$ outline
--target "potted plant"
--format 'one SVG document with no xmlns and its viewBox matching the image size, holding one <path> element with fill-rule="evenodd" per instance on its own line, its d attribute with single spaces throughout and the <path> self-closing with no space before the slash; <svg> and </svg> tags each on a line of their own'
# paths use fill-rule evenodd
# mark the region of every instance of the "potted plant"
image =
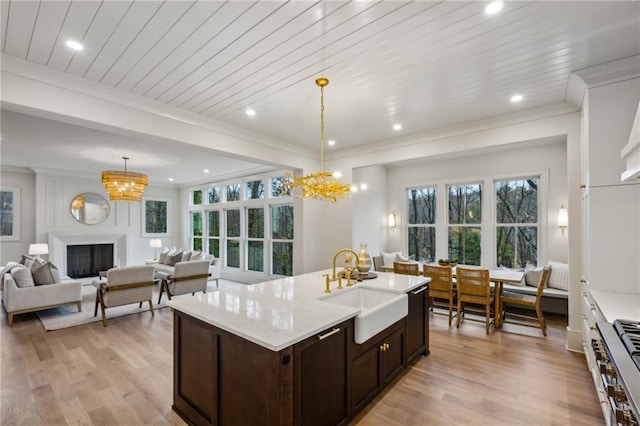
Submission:
<svg viewBox="0 0 640 426">
<path fill-rule="evenodd" d="M 457 262 L 451 259 L 446 258 L 444 259 L 440 259 L 438 260 L 438 264 L 441 266 L 448 266 L 455 267 L 457 264 Z"/>
</svg>

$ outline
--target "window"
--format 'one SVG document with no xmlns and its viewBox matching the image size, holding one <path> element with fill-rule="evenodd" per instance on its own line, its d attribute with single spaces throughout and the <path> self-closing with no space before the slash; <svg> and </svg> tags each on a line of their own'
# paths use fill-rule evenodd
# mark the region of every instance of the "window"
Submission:
<svg viewBox="0 0 640 426">
<path fill-rule="evenodd" d="M 264 182 L 261 180 L 256 180 L 254 181 L 247 182 L 246 187 L 246 199 L 250 200 L 251 199 L 264 199 Z"/>
<path fill-rule="evenodd" d="M 208 188 L 207 191 L 207 199 L 209 204 L 219 203 L 220 201 L 220 188 L 218 187 L 214 187 L 212 188 Z"/>
<path fill-rule="evenodd" d="M 20 189 L 17 187 L 3 187 L 0 191 L 0 241 L 20 241 L 20 216 L 19 212 L 20 202 Z"/>
<path fill-rule="evenodd" d="M 538 187 L 539 177 L 508 180 L 495 181 L 496 199 L 496 264 L 513 268 L 520 268 L 525 266 L 528 261 L 537 265 L 538 253 L 538 230 L 539 226 L 538 213 Z"/>
<path fill-rule="evenodd" d="M 240 268 L 240 209 L 230 209 L 226 211 L 226 266 L 229 267 Z"/>
<path fill-rule="evenodd" d="M 191 246 L 193 250 L 201 251 L 203 246 L 203 237 L 202 216 L 202 212 L 198 211 L 192 211 L 191 214 Z"/>
<path fill-rule="evenodd" d="M 255 271 L 264 272 L 264 208 L 248 208 L 247 211 L 247 264 L 247 270 Z"/>
<path fill-rule="evenodd" d="M 272 273 L 278 275 L 292 276 L 293 271 L 293 229 L 294 222 L 293 209 L 292 205 L 271 206 L 272 254 Z"/>
<path fill-rule="evenodd" d="M 143 198 L 143 207 L 144 211 L 143 216 L 143 237 L 164 236 L 169 235 L 169 199 L 155 199 Z"/>
<path fill-rule="evenodd" d="M 476 184 L 450 185 L 448 189 L 448 226 L 449 230 L 448 235 L 448 257 L 454 261 L 468 265 L 481 265 L 481 214 L 482 184 L 478 183 Z"/>
<path fill-rule="evenodd" d="M 236 201 L 240 201 L 240 184 L 232 184 L 234 185 L 230 185 L 226 186 L 226 201 L 229 202 Z"/>
<path fill-rule="evenodd" d="M 435 223 L 436 219 L 436 188 L 427 188 L 411 189 L 407 190 L 408 248 L 408 254 L 415 256 L 416 260 L 431 262 L 435 261 L 436 243 L 435 239 L 436 231 Z"/>
<path fill-rule="evenodd" d="M 208 253 L 218 258 L 220 257 L 220 212 L 216 210 L 217 211 L 208 211 L 207 214 L 208 223 L 207 221 L 208 237 Z"/>
<path fill-rule="evenodd" d="M 277 177 L 271 179 L 271 189 L 272 197 L 276 197 L 291 196 L 292 194 L 291 188 L 287 185 L 292 181 L 288 176 L 281 176 Z"/>
<path fill-rule="evenodd" d="M 202 190 L 196 190 L 191 192 L 191 204 L 194 205 L 201 205 L 202 203 Z"/>
</svg>

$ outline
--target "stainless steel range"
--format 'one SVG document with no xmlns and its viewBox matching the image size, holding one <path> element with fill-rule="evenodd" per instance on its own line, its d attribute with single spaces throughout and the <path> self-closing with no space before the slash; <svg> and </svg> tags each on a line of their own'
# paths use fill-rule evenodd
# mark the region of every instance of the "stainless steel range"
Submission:
<svg viewBox="0 0 640 426">
<path fill-rule="evenodd" d="M 606 390 L 611 408 L 611 419 L 606 419 L 608 424 L 627 426 L 631 425 L 635 426 L 640 425 L 640 322 L 634 321 L 617 320 L 612 324 L 602 321 L 596 323 L 600 336 L 600 340 L 594 339 L 592 344 L 596 357 L 601 379 Z"/>
</svg>

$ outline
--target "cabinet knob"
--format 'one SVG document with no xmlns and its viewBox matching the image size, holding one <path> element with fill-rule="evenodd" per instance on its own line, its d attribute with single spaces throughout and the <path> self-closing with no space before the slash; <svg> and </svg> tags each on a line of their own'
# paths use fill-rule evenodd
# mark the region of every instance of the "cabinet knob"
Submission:
<svg viewBox="0 0 640 426">
<path fill-rule="evenodd" d="M 381 344 L 379 348 L 381 352 L 385 351 L 385 344 Z"/>
<path fill-rule="evenodd" d="M 581 189 L 585 189 L 586 188 L 586 184 L 581 184 L 579 188 Z"/>
</svg>

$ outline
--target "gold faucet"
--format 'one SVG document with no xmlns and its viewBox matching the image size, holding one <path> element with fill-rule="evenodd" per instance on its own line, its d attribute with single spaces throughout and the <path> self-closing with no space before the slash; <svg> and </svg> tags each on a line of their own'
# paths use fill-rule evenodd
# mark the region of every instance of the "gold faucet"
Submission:
<svg viewBox="0 0 640 426">
<path fill-rule="evenodd" d="M 335 254 L 333 258 L 332 274 L 331 281 L 335 281 L 337 280 L 336 271 L 336 263 L 338 255 L 342 253 L 350 253 L 354 255 L 354 257 L 357 267 L 358 258 L 358 254 L 353 250 L 348 248 L 345 248 L 338 250 Z M 349 281 L 347 285 L 351 284 L 349 283 Z"/>
</svg>

